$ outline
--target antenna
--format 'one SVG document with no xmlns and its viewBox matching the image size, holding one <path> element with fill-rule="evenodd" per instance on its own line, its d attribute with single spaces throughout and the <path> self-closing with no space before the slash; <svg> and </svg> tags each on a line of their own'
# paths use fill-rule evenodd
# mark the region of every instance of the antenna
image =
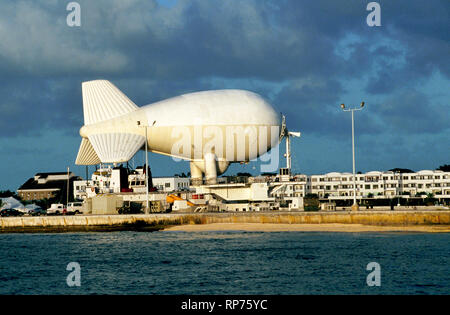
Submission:
<svg viewBox="0 0 450 315">
<path fill-rule="evenodd" d="M 67 210 L 69 202 L 69 193 L 70 181 L 69 177 L 70 179 L 70 174 L 69 165 L 67 168 L 67 195 L 66 206 L 66 210 Z"/>
<path fill-rule="evenodd" d="M 300 137 L 302 133 L 298 132 L 294 132 L 288 131 L 286 124 L 286 119 L 284 115 L 282 115 L 282 122 L 281 127 L 282 129 L 280 133 L 280 142 L 283 137 L 286 139 L 286 152 L 284 156 L 286 157 L 286 167 L 289 171 L 289 175 L 290 174 L 291 168 L 291 153 L 290 138 L 293 137 Z"/>
</svg>

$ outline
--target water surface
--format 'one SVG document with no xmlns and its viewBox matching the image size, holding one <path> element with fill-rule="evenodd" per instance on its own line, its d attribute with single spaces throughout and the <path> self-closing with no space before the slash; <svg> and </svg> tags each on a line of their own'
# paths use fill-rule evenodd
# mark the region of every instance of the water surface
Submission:
<svg viewBox="0 0 450 315">
<path fill-rule="evenodd" d="M 150 233 L 121 231 L 105 233 L 21 234 L 0 234 L 0 294 L 450 294 L 450 234 L 400 233 L 351 233 L 305 232 L 188 232 L 163 231 Z M 366 283 L 367 272 L 366 267 L 369 262 L 378 262 L 381 267 L 381 287 L 369 287 Z M 81 287 L 69 287 L 65 281 L 69 272 L 65 269 L 70 262 L 78 262 L 81 267 Z"/>
</svg>

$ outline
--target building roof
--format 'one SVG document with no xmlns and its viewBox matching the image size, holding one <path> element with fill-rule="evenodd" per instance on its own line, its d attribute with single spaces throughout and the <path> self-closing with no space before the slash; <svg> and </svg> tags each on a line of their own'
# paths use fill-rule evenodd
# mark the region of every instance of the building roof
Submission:
<svg viewBox="0 0 450 315">
<path fill-rule="evenodd" d="M 432 175 L 437 171 L 426 170 L 422 170 L 418 172 L 417 173 L 417 174 L 422 175 Z"/>
<path fill-rule="evenodd" d="M 368 176 L 375 175 L 382 175 L 383 173 L 379 171 L 371 171 L 366 173 L 364 174 L 366 175 L 370 175 Z"/>
<path fill-rule="evenodd" d="M 64 189 L 64 188 L 67 184 L 67 180 L 54 180 L 48 181 L 44 183 L 38 183 L 38 181 L 33 178 L 30 178 L 23 184 L 19 187 L 18 191 L 22 190 L 26 190 L 47 189 Z M 71 182 L 75 180 L 81 180 L 81 178 L 77 176 L 75 176 L 71 178 L 70 179 Z"/>
<path fill-rule="evenodd" d="M 338 172 L 331 172 L 324 175 L 324 176 L 328 177 L 332 177 L 341 176 L 342 174 Z"/>
<path fill-rule="evenodd" d="M 35 176 L 39 176 L 39 177 L 43 178 L 53 175 L 67 175 L 67 172 L 48 172 L 46 173 L 36 173 Z M 75 175 L 71 172 L 69 172 L 69 175 Z"/>
</svg>

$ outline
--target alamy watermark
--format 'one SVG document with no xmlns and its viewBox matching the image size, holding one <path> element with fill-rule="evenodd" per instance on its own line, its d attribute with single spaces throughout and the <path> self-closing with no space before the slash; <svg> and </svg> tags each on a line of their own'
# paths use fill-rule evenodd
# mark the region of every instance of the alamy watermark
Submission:
<svg viewBox="0 0 450 315">
<path fill-rule="evenodd" d="M 66 282 L 69 287 L 72 287 L 77 286 L 77 287 L 81 286 L 81 268 L 79 263 L 77 262 L 71 262 L 67 265 L 66 269 L 67 271 L 71 271 L 66 278 Z"/>
<path fill-rule="evenodd" d="M 366 267 L 366 271 L 371 271 L 367 276 L 366 280 L 367 286 L 381 286 L 381 268 L 379 263 L 375 262 L 370 262 Z"/>
<path fill-rule="evenodd" d="M 75 2 L 71 2 L 67 4 L 66 10 L 71 12 L 67 15 L 66 22 L 69 27 L 76 27 L 74 26 L 80 27 L 81 25 L 81 7 L 79 3 Z"/>
<path fill-rule="evenodd" d="M 66 10 L 71 12 L 67 15 L 66 22 L 69 27 L 76 27 L 74 26 L 81 27 L 81 5 L 77 2 L 71 2 L 67 4 Z M 379 2 L 371 2 L 366 5 L 366 10 L 371 12 L 367 15 L 366 22 L 369 27 L 377 26 L 381 26 L 381 8 Z"/>
<path fill-rule="evenodd" d="M 183 126 L 174 127 L 171 132 L 171 140 L 175 141 L 171 149 L 172 159 L 177 162 L 183 159 L 194 160 L 202 160 L 207 154 L 213 154 L 216 160 L 226 163 L 233 162 L 242 162 L 257 161 L 258 157 L 265 164 L 261 164 L 261 172 L 272 172 L 277 171 L 279 164 L 279 150 L 280 126 L 241 126 L 237 125 L 221 126 L 204 126 L 197 124 L 191 127 Z"/>
<path fill-rule="evenodd" d="M 366 19 L 366 22 L 369 27 L 377 26 L 381 26 L 381 8 L 379 3 L 375 2 L 369 2 L 366 8 L 367 11 L 371 11 L 368 15 Z"/>
</svg>

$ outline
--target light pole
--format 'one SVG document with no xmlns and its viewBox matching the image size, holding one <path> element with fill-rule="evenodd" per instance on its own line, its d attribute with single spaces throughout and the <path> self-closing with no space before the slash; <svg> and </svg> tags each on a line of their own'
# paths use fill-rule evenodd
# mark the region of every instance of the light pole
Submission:
<svg viewBox="0 0 450 315">
<path fill-rule="evenodd" d="M 345 108 L 345 104 L 341 104 L 341 107 L 343 111 L 351 111 L 352 121 L 352 147 L 353 167 L 353 191 L 354 189 L 353 196 L 353 200 L 352 211 L 358 211 L 359 209 L 358 202 L 357 204 L 356 197 L 356 185 L 355 164 L 355 151 L 354 130 L 354 111 L 361 110 L 363 109 L 365 103 L 361 101 L 360 107 L 349 108 L 347 109 Z"/>
<path fill-rule="evenodd" d="M 70 178 L 70 174 L 69 165 L 67 168 L 67 191 L 66 208 L 66 212 L 68 207 L 69 201 L 69 194 Z"/>
<path fill-rule="evenodd" d="M 398 173 L 398 202 L 397 206 L 400 207 L 400 192 L 401 194 L 400 190 L 401 186 L 400 188 L 401 182 L 401 171 L 396 172 Z"/>
<path fill-rule="evenodd" d="M 145 154 L 146 158 L 145 167 L 145 173 L 146 191 L 146 203 L 145 214 L 149 214 L 149 196 L 148 177 L 148 159 L 147 138 L 147 125 L 144 125 L 145 129 Z M 139 121 L 137 121 L 137 125 L 140 126 L 141 126 L 141 122 Z"/>
</svg>

